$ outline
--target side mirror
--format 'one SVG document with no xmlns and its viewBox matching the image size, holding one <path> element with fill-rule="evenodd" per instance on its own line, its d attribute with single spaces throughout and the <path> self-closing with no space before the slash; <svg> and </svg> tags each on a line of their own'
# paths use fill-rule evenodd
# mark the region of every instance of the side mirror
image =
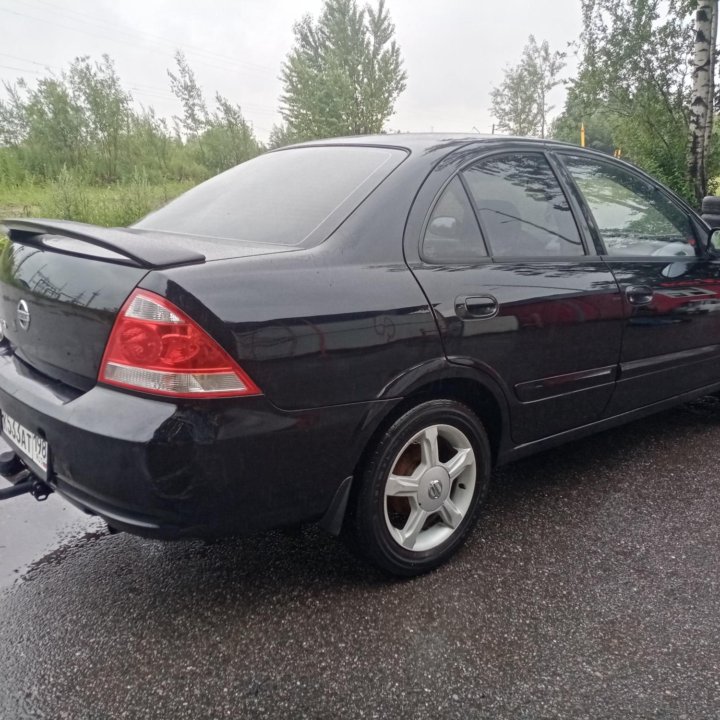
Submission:
<svg viewBox="0 0 720 720">
<path fill-rule="evenodd" d="M 710 253 L 716 257 L 720 257 L 720 227 L 712 229 L 708 237 L 707 248 Z"/>
<path fill-rule="evenodd" d="M 720 229 L 720 197 L 714 196 L 706 196 L 702 202 L 701 215 L 703 219 L 712 229 L 708 237 L 707 248 L 708 253 L 716 258 L 720 257 L 720 235 L 718 235 L 718 229 Z"/>
<path fill-rule="evenodd" d="M 428 231 L 434 235 L 446 238 L 458 238 L 460 228 L 458 220 L 456 218 L 447 216 L 441 216 L 433 219 L 430 223 Z"/>
</svg>

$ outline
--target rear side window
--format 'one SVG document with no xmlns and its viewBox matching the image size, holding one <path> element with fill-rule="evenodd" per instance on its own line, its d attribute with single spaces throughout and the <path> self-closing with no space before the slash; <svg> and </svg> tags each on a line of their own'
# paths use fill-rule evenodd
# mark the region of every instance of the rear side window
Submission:
<svg viewBox="0 0 720 720">
<path fill-rule="evenodd" d="M 570 208 L 560 185 L 546 158 L 541 153 L 515 153 L 491 157 L 479 162 L 463 172 L 475 205 L 482 228 L 494 257 L 543 257 L 584 255 L 584 248 Z"/>
<path fill-rule="evenodd" d="M 423 243 L 423 256 L 426 261 L 439 263 L 468 262 L 488 256 L 485 248 L 471 203 L 459 178 L 455 177 L 444 190 L 434 208 L 427 226 Z"/>
<path fill-rule="evenodd" d="M 235 167 L 199 185 L 137 223 L 134 228 L 267 244 L 299 245 L 316 231 L 329 235 L 407 155 L 399 149 L 352 146 L 317 146 L 290 149 L 266 154 Z"/>
<path fill-rule="evenodd" d="M 612 256 L 695 256 L 697 244 L 689 217 L 658 190 L 643 179 L 620 166 L 613 165 L 591 158 L 563 155 L 563 161 L 583 195 L 592 213 L 608 254 Z"/>
</svg>

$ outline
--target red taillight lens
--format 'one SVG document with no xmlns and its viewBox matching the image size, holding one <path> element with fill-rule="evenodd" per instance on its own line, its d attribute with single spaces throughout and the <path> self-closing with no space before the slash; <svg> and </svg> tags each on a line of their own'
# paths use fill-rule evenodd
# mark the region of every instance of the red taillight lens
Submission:
<svg viewBox="0 0 720 720">
<path fill-rule="evenodd" d="M 132 294 L 119 313 L 107 344 L 99 374 L 99 382 L 146 392 L 177 397 L 220 397 L 253 395 L 261 393 L 257 387 L 217 342 L 213 339 L 192 320 L 165 299 L 148 291 L 138 290 Z"/>
</svg>

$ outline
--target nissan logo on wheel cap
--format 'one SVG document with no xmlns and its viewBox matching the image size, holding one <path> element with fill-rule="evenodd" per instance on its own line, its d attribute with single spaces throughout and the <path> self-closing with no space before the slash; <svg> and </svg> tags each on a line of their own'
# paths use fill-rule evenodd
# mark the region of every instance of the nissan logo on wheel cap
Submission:
<svg viewBox="0 0 720 720">
<path fill-rule="evenodd" d="M 433 480 L 428 487 L 428 493 L 429 497 L 433 499 L 437 499 L 441 496 L 443 487 L 442 488 L 442 483 L 438 480 Z"/>
<path fill-rule="evenodd" d="M 21 299 L 18 304 L 16 313 L 17 317 L 18 324 L 22 329 L 27 331 L 29 327 L 31 319 L 29 309 L 27 302 L 23 299 Z"/>
</svg>

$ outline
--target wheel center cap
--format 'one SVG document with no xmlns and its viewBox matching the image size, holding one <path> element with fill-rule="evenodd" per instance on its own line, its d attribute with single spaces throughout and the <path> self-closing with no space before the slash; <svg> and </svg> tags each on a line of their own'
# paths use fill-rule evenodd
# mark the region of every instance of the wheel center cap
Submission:
<svg viewBox="0 0 720 720">
<path fill-rule="evenodd" d="M 436 466 L 427 470 L 422 476 L 419 484 L 418 503 L 423 510 L 432 512 L 440 508 L 448 497 L 451 487 L 450 477 L 444 467 Z"/>
</svg>

